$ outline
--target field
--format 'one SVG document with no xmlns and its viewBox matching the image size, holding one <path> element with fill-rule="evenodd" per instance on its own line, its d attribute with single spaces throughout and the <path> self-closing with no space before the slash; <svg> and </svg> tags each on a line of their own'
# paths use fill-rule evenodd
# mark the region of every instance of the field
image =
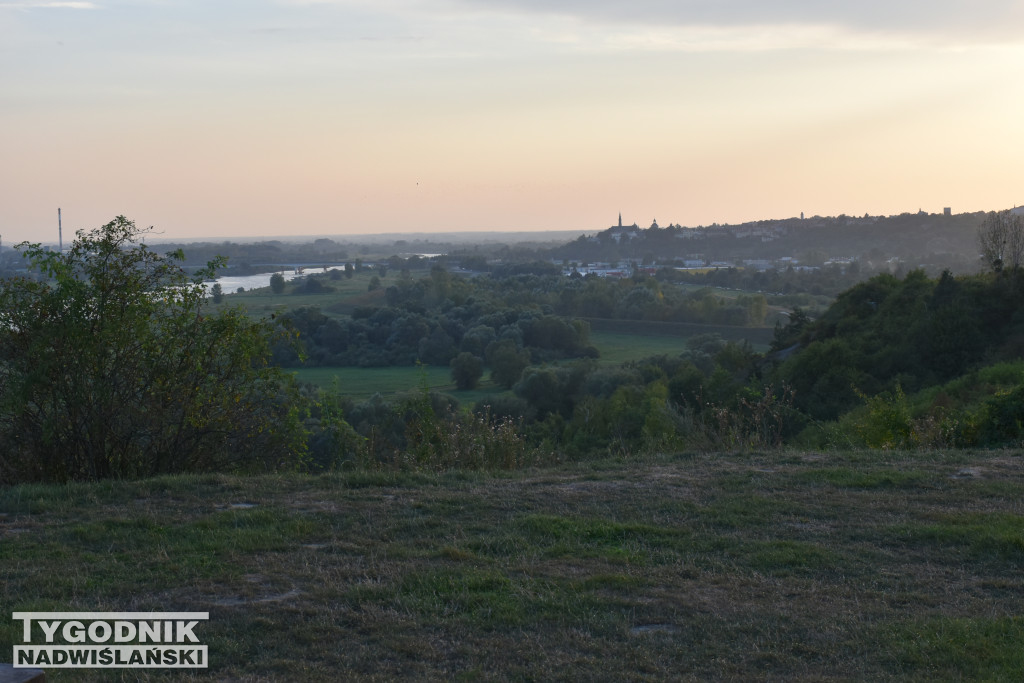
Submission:
<svg viewBox="0 0 1024 683">
<path fill-rule="evenodd" d="M 677 355 L 686 349 L 686 339 L 700 335 L 718 335 L 727 341 L 740 342 L 747 341 L 755 351 L 763 352 L 768 349 L 774 334 L 774 328 L 741 327 L 645 321 L 586 319 L 591 326 L 591 342 L 601 350 L 602 359 L 618 363 L 629 360 L 636 360 L 658 354 Z"/>
<path fill-rule="evenodd" d="M 293 285 L 289 282 L 285 294 L 274 294 L 269 287 L 255 289 L 242 293 L 226 293 L 223 305 L 242 306 L 251 316 L 262 317 L 304 306 L 318 307 L 326 314 L 347 314 L 357 305 L 384 305 L 384 289 L 367 292 L 372 273 L 364 272 L 349 278 L 342 277 L 337 280 L 325 280 L 324 284 L 336 291 L 322 294 L 292 294 Z M 398 273 L 382 279 L 383 287 L 389 286 L 397 279 Z M 414 271 L 412 277 L 421 277 L 426 273 Z M 321 274 L 316 270 L 310 270 L 306 273 Z M 286 278 L 295 277 L 286 273 Z"/>
<path fill-rule="evenodd" d="M 438 366 L 397 366 L 384 368 L 322 367 L 291 369 L 299 381 L 314 384 L 326 389 L 337 389 L 341 394 L 358 398 L 366 398 L 376 393 L 386 395 L 417 388 L 423 380 L 431 390 L 452 394 L 463 403 L 473 403 L 503 390 L 489 380 L 486 372 L 478 388 L 470 391 L 457 390 L 451 378 L 450 369 Z M 676 356 L 686 349 L 685 337 L 658 334 L 600 331 L 591 333 L 589 341 L 601 351 L 600 364 L 617 364 L 658 355 Z"/>
<path fill-rule="evenodd" d="M 437 366 L 399 366 L 379 368 L 330 367 L 292 369 L 299 381 L 315 384 L 326 389 L 337 389 L 341 394 L 364 399 L 376 393 L 386 395 L 417 388 L 423 380 L 431 390 L 453 394 L 463 403 L 474 403 L 483 397 L 502 392 L 501 388 L 489 380 L 486 372 L 477 390 L 461 391 L 456 389 L 449 369 Z M 621 333 L 601 332 L 591 334 L 591 342 L 601 350 L 601 363 L 619 363 L 659 354 L 678 355 L 685 347 L 685 341 L 659 335 L 633 335 Z"/>
<path fill-rule="evenodd" d="M 702 334 L 717 334 L 730 341 L 749 341 L 756 351 L 767 350 L 773 334 L 773 328 L 752 328 L 643 321 L 588 319 L 592 330 L 589 341 L 601 351 L 601 364 L 617 364 L 657 355 L 677 355 L 686 349 L 686 338 Z M 337 389 L 341 394 L 358 398 L 367 398 L 376 393 L 388 395 L 416 388 L 424 381 L 431 390 L 453 394 L 463 403 L 471 404 L 503 390 L 484 377 L 477 389 L 470 391 L 457 391 L 448 368 L 427 366 L 422 369 L 410 366 L 379 368 L 337 367 L 301 368 L 293 371 L 298 379 L 328 389 Z M 304 306 L 318 307 L 324 314 L 338 316 L 349 314 L 357 306 L 380 306 L 384 304 L 384 289 L 366 292 L 372 273 L 364 272 L 354 276 L 326 282 L 337 291 L 328 294 L 276 295 L 266 288 L 225 296 L 225 305 L 242 305 L 250 315 L 262 317 Z M 385 285 L 397 278 L 397 274 L 390 274 L 384 281 Z M 414 277 L 422 276 L 424 272 L 415 272 Z"/>
<path fill-rule="evenodd" d="M 324 367 L 318 368 L 300 368 L 291 370 L 299 381 L 314 384 L 331 391 L 336 391 L 341 395 L 367 399 L 378 392 L 384 396 L 418 389 L 424 381 L 429 390 L 450 394 L 459 399 L 460 403 L 473 403 L 495 393 L 500 393 L 505 390 L 484 377 L 475 390 L 457 390 L 451 378 L 450 369 L 437 366 L 398 366 L 379 368 Z"/>
<path fill-rule="evenodd" d="M 4 575 L 0 593 L 6 611 L 210 611 L 195 633 L 209 646 L 211 668 L 196 675 L 199 680 L 638 680 L 763 679 L 846 680 L 1021 680 L 1024 676 L 1024 519 L 1020 516 L 1024 465 L 1020 452 L 684 454 L 499 474 L 454 472 L 448 474 L 351 472 L 326 475 L 194 476 L 68 486 L 22 486 L 0 490 L 0 530 Z M 21 636 L 20 625 L 0 621 L 0 651 L 9 653 Z M 98 672 L 50 671 L 49 681 L 102 679 Z M 154 671 L 132 671 L 132 680 L 173 678 Z"/>
</svg>

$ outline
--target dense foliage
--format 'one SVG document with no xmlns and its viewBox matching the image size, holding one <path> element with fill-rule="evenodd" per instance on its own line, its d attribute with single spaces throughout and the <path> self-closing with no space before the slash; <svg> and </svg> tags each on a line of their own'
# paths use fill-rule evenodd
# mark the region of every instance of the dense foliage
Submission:
<svg viewBox="0 0 1024 683">
<path fill-rule="evenodd" d="M 1020 360 L 1024 346 L 1024 274 L 1016 270 L 958 278 L 946 273 L 934 280 L 915 270 L 902 279 L 889 275 L 877 276 L 844 293 L 821 319 L 813 320 L 797 309 L 786 327 L 778 327 L 772 351 L 758 354 L 748 346 L 705 335 L 688 338 L 683 353 L 615 366 L 601 366 L 591 360 L 517 367 L 518 379 L 505 384 L 513 390 L 479 402 L 473 411 L 492 420 L 512 420 L 533 452 L 577 458 L 595 452 L 626 455 L 647 450 L 770 448 L 788 443 L 885 448 L 1019 445 L 1024 437 L 1024 363 Z M 343 411 L 359 434 L 381 447 L 404 449 L 407 422 L 398 418 L 381 419 L 396 409 L 378 397 L 364 402 L 343 401 Z M 437 396 L 438 414 L 457 420 L 458 411 Z"/>
<path fill-rule="evenodd" d="M 252 320 L 237 309 L 207 302 L 201 281 L 217 264 L 191 278 L 181 268 L 181 253 L 159 256 L 138 242 L 143 233 L 121 216 L 103 228 L 82 234 L 64 254 L 24 244 L 31 274 L 4 280 L 0 292 L 0 476 L 6 481 L 87 479 L 143 476 L 165 472 L 268 468 L 333 469 L 343 467 L 511 467 L 602 453 L 626 456 L 644 451 L 772 448 L 791 443 L 889 448 L 1007 445 L 1024 441 L 1024 281 L 1005 220 L 988 222 L 991 272 L 973 276 L 877 275 L 846 290 L 822 313 L 793 309 L 767 354 L 712 333 L 688 337 L 674 353 L 616 366 L 598 363 L 586 319 L 729 324 L 733 330 L 765 323 L 769 300 L 761 293 L 729 293 L 680 283 L 677 270 L 619 280 L 554 274 L 549 263 L 508 264 L 504 272 L 462 278 L 437 265 L 417 280 L 402 263 L 392 264 L 401 274 L 360 293 L 362 304 L 345 311 L 328 302 L 323 309 L 302 305 L 267 321 Z M 486 371 L 501 390 L 469 407 L 422 387 L 405 395 L 356 401 L 335 392 L 297 386 L 274 365 L 379 366 L 421 364 L 448 366 L 458 390 L 474 389 Z M 330 293 L 335 287 L 327 274 L 289 286 L 302 295 Z M 767 276 L 724 269 L 703 278 L 750 278 L 767 285 Z M 286 284 L 278 275 L 271 284 L 280 295 Z M 354 277 L 362 263 L 333 277 Z"/>
<path fill-rule="evenodd" d="M 313 365 L 366 367 L 400 365 L 413 365 L 417 362 L 446 366 L 462 351 L 481 358 L 498 349 L 506 339 L 518 350 L 525 350 L 535 362 L 572 357 L 597 355 L 597 351 L 588 344 L 589 326 L 583 321 L 572 321 L 527 310 L 509 310 L 499 313 L 481 312 L 472 308 L 460 307 L 433 315 L 390 307 L 357 310 L 349 320 L 330 317 L 314 307 L 301 307 L 282 315 L 281 323 L 298 331 L 305 350 L 305 357 L 289 345 L 282 344 L 275 347 L 275 360 L 282 366 Z"/>
<path fill-rule="evenodd" d="M 285 345 L 275 350 L 275 361 L 283 366 L 383 366 L 425 364 L 447 366 L 459 353 L 471 353 L 486 364 L 500 382 L 509 386 L 519 378 L 513 367 L 556 360 L 597 356 L 597 350 L 589 344 L 589 318 L 698 323 L 739 326 L 763 326 L 767 315 L 767 300 L 762 294 L 741 294 L 727 298 L 704 287 L 693 292 L 652 277 L 616 280 L 593 277 L 566 278 L 559 275 L 527 275 L 464 277 L 453 275 L 436 265 L 428 277 L 417 280 L 405 276 L 385 289 L 385 306 L 360 306 L 347 318 L 329 315 L 317 307 L 301 307 L 284 314 L 281 321 L 297 329 L 305 349 L 304 357 Z M 309 276 L 296 289 L 308 293 L 317 279 Z"/>
<path fill-rule="evenodd" d="M 834 419 L 863 401 L 859 394 L 874 395 L 901 386 L 903 390 L 912 392 L 943 383 L 986 364 L 1020 357 L 1024 347 L 1024 275 L 1019 271 L 956 278 L 948 272 L 935 281 L 920 271 L 913 271 L 901 280 L 891 276 L 878 276 L 841 294 L 827 313 L 813 323 L 801 318 L 777 334 L 776 351 L 797 345 L 800 351 L 782 363 L 775 375 L 795 388 L 797 406 L 815 419 Z"/>
<path fill-rule="evenodd" d="M 189 278 L 179 266 L 180 253 L 161 257 L 137 241 L 144 234 L 130 221 L 120 216 L 100 229 L 82 233 L 64 253 L 22 244 L 35 277 L 12 277 L 0 283 L 0 476 L 5 481 L 87 479 L 142 476 L 180 471 L 271 468 L 300 459 L 304 446 L 292 396 L 278 369 L 268 366 L 271 328 L 230 309 L 210 311 L 200 279 Z"/>
</svg>

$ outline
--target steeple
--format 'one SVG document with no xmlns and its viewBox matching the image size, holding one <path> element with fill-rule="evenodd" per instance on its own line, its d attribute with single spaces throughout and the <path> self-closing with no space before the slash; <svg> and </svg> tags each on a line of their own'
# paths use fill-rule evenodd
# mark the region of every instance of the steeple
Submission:
<svg viewBox="0 0 1024 683">
<path fill-rule="evenodd" d="M 619 214 L 618 223 L 618 227 L 621 228 L 622 226 L 622 222 L 621 211 Z"/>
</svg>

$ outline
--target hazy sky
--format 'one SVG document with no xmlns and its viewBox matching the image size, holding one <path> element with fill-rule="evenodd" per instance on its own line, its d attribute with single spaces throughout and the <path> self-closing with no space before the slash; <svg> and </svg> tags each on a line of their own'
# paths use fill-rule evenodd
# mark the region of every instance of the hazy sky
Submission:
<svg viewBox="0 0 1024 683">
<path fill-rule="evenodd" d="M 0 234 L 4 242 L 55 239 L 57 206 L 63 209 L 65 233 L 102 224 L 119 214 L 181 237 L 475 230 L 604 229 L 621 213 L 627 222 L 694 225 L 810 215 L 990 210 L 1024 202 L 1024 0 L 464 0 L 0 0 Z"/>
</svg>

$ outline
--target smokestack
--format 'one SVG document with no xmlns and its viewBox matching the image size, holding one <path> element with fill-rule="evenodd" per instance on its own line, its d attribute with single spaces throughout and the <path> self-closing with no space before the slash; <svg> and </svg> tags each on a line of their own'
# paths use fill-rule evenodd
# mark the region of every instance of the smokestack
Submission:
<svg viewBox="0 0 1024 683">
<path fill-rule="evenodd" d="M 61 210 L 62 209 L 58 208 L 58 226 L 59 248 L 59 253 L 63 253 L 62 240 L 62 231 L 61 214 Z"/>
</svg>

